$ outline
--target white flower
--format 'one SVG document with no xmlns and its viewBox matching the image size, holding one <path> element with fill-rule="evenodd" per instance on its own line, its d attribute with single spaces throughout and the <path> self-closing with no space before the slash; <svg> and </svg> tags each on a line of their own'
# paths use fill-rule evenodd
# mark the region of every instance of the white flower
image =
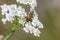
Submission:
<svg viewBox="0 0 60 40">
<path fill-rule="evenodd" d="M 32 21 L 25 22 L 25 28 L 24 26 L 23 30 L 28 33 L 33 33 L 34 35 L 39 37 L 41 33 L 39 29 L 39 28 L 43 28 L 43 24 L 38 20 L 38 15 L 34 9 L 33 12 L 34 12 L 32 16 L 33 16 L 32 19 Z"/>
<path fill-rule="evenodd" d="M 1 5 L 2 11 L 2 15 L 3 15 L 7 14 L 8 8 L 9 6 L 5 4 L 3 5 Z"/>
<path fill-rule="evenodd" d="M 36 24 L 39 28 L 43 28 L 43 24 L 38 20 L 37 19 Z"/>
<path fill-rule="evenodd" d="M 27 32 L 33 33 L 34 28 L 35 29 L 30 23 L 31 22 L 27 22 L 25 25 L 25 27 L 23 28 L 25 32 L 26 32 L 29 33 Z"/>
<path fill-rule="evenodd" d="M 31 10 L 35 9 L 36 6 L 37 8 L 37 4 L 36 0 L 15 0 L 18 2 L 22 4 L 28 4 L 32 7 L 29 9 L 33 9 Z"/>
<path fill-rule="evenodd" d="M 33 23 L 32 25 L 30 21 L 25 23 L 25 27 L 23 29 L 26 33 L 30 33 L 29 32 L 34 34 L 34 35 L 39 37 L 41 33 L 39 29 L 37 28 L 39 27 L 34 26 L 35 24 L 40 26 L 40 28 L 42 28 L 39 23 L 40 22 L 35 23 L 33 26 Z M 36 22 L 36 21 L 35 20 L 35 22 Z"/>
<path fill-rule="evenodd" d="M 41 33 L 39 29 L 37 28 L 36 28 L 29 23 L 31 22 L 28 22 L 24 25 L 26 26 L 22 29 L 27 33 L 29 33 L 29 32 L 34 34 L 34 36 L 38 36 L 39 37 Z"/>
<path fill-rule="evenodd" d="M 6 20 L 10 21 L 11 23 L 13 19 L 14 21 L 13 15 L 9 14 L 6 15 Z"/>
<path fill-rule="evenodd" d="M 25 24 L 25 25 L 27 29 L 28 29 L 31 34 L 35 28 L 29 23 L 31 22 Z"/>
<path fill-rule="evenodd" d="M 27 12 L 26 14 L 25 9 L 20 6 L 17 8 L 16 16 L 20 16 L 18 17 L 23 18 L 28 15 L 27 14 Z"/>
<path fill-rule="evenodd" d="M 5 17 L 3 20 L 2 18 L 2 21 L 5 25 L 7 20 L 6 21 Z"/>
<path fill-rule="evenodd" d="M 21 25 L 25 27 L 23 29 L 26 33 L 31 33 L 31 34 L 34 34 L 34 36 L 38 36 L 39 38 L 40 34 L 42 33 L 40 32 L 39 28 L 43 28 L 43 24 L 38 20 L 38 14 L 36 13 L 36 11 L 35 11 L 35 7 L 37 7 L 37 3 L 36 0 L 16 0 L 18 2 L 25 5 L 25 4 L 29 4 L 30 5 L 30 13 L 27 12 L 25 11 L 25 8 L 22 8 L 22 6 L 18 6 L 16 4 L 12 4 L 12 5 L 6 5 L 5 3 L 4 5 L 1 6 L 2 9 L 2 15 L 6 16 L 2 20 L 3 23 L 6 24 L 7 21 L 13 23 L 13 19 L 14 21 L 16 20 L 17 23 L 19 22 Z M 33 15 L 30 15 L 31 12 L 33 12 Z M 32 17 L 31 17 L 32 16 Z M 17 20 L 16 19 L 17 19 Z"/>
<path fill-rule="evenodd" d="M 3 4 L 5 5 L 1 5 L 2 11 L 3 16 L 5 14 L 10 14 L 8 13 L 14 14 L 16 12 L 16 8 L 17 8 L 16 4 L 9 5 Z"/>
<path fill-rule="evenodd" d="M 15 1 L 19 2 L 23 4 L 27 4 L 33 1 L 31 0 L 17 0 Z"/>
<path fill-rule="evenodd" d="M 31 4 L 30 2 L 31 8 L 30 9 L 31 11 L 35 10 L 35 7 L 37 7 L 37 3 L 36 0 L 32 0 Z"/>
<path fill-rule="evenodd" d="M 39 28 L 43 28 L 43 24 L 38 20 L 38 16 L 35 10 L 34 11 L 34 12 L 32 20 L 32 25 L 36 27 L 37 25 Z"/>
<path fill-rule="evenodd" d="M 27 33 L 29 33 L 29 23 L 26 23 L 24 28 L 22 29 Z"/>
<path fill-rule="evenodd" d="M 29 33 L 33 33 L 33 31 L 35 28 L 31 26 L 27 26 L 29 27 L 24 27 L 23 30 L 28 33 L 31 32 Z"/>
<path fill-rule="evenodd" d="M 25 17 L 24 19 L 19 19 L 19 23 L 24 26 L 24 25 L 26 21 Z"/>
<path fill-rule="evenodd" d="M 38 31 L 38 28 L 34 30 L 33 33 L 34 35 L 39 37 L 41 33 L 39 29 Z"/>
<path fill-rule="evenodd" d="M 37 21 L 36 19 L 32 21 L 32 25 L 36 27 L 37 25 L 39 28 L 43 28 L 43 24 L 38 20 Z"/>
<path fill-rule="evenodd" d="M 11 15 L 15 16 L 17 9 L 17 5 L 15 4 L 11 4 L 13 5 L 8 5 L 9 7 L 9 11 L 8 9 L 9 14 L 13 14 Z"/>
<path fill-rule="evenodd" d="M 25 17 L 27 16 L 27 13 L 25 12 L 25 9 L 20 6 L 17 7 L 17 5 L 16 4 L 12 4 L 12 5 L 2 5 L 1 7 L 2 7 L 2 10 L 3 10 L 2 15 L 4 13 L 5 14 L 5 18 L 7 21 L 12 23 L 13 20 L 14 20 L 15 16 L 18 16 L 20 19 L 18 19 L 20 24 L 21 23 L 21 20 L 22 22 L 25 23 L 22 21 L 22 19 L 25 20 Z M 5 11 L 5 8 L 7 11 Z M 23 19 L 24 18 L 24 19 Z"/>
</svg>

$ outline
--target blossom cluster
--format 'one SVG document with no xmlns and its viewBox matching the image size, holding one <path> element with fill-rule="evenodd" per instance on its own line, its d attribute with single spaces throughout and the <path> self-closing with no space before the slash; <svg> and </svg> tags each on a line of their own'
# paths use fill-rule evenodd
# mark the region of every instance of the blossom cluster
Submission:
<svg viewBox="0 0 60 40">
<path fill-rule="evenodd" d="M 6 21 L 13 23 L 14 17 L 17 16 L 21 18 L 19 19 L 23 19 L 26 15 L 27 17 L 27 13 L 26 13 L 24 8 L 22 8 L 22 6 L 17 7 L 17 5 L 15 4 L 9 5 L 3 4 L 5 5 L 1 5 L 2 11 L 2 15 L 5 15 L 5 18 L 3 19 L 2 20 L 5 25 Z"/>
<path fill-rule="evenodd" d="M 37 2 L 36 1 L 38 0 L 15 0 L 18 2 L 22 4 L 29 4 L 31 8 L 31 9 L 35 9 L 36 6 L 37 8 Z"/>
<path fill-rule="evenodd" d="M 43 28 L 43 24 L 39 21 L 38 16 L 38 15 L 35 10 L 35 7 L 37 7 L 37 3 L 36 0 L 15 0 L 21 4 L 25 4 L 23 5 L 28 4 L 30 5 L 30 12 L 29 13 L 24 10 L 26 9 L 21 6 L 17 6 L 17 4 L 7 5 L 6 4 L 2 5 L 1 4 L 2 11 L 1 9 L 2 13 L 1 14 L 5 16 L 2 20 L 2 21 L 5 25 L 7 21 L 13 23 L 13 20 L 16 20 L 14 19 L 17 15 L 19 17 L 16 19 L 19 19 L 15 21 L 17 21 L 23 26 L 23 30 L 27 33 L 30 33 L 35 35 L 33 36 L 38 36 L 39 37 L 41 33 L 39 29 L 39 28 Z M 31 13 L 32 12 L 34 13 Z M 31 14 L 32 14 L 32 15 L 31 16 Z"/>
</svg>

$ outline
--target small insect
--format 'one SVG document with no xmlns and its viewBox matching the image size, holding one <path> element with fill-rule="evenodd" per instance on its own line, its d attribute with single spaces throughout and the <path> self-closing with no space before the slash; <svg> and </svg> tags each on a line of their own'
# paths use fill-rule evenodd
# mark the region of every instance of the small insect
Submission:
<svg viewBox="0 0 60 40">
<path fill-rule="evenodd" d="M 27 21 L 32 21 L 33 15 L 33 13 L 29 12 L 31 13 L 26 16 L 26 21 L 29 22 Z"/>
<path fill-rule="evenodd" d="M 29 22 L 27 21 L 32 21 L 32 17 L 33 16 L 30 15 L 26 16 L 26 21 Z"/>
</svg>

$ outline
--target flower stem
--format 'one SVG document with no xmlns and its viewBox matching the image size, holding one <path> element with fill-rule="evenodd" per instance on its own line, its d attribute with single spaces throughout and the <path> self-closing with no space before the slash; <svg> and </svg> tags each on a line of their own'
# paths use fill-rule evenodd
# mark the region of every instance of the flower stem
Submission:
<svg viewBox="0 0 60 40">
<path fill-rule="evenodd" d="M 8 35 L 7 33 L 7 36 L 3 39 L 6 40 L 10 40 L 8 39 L 12 36 L 16 29 L 15 30 L 15 26 L 11 31 L 10 30 Z"/>
<path fill-rule="evenodd" d="M 4 40 L 9 40 L 9 39 L 13 34 L 17 28 L 18 26 L 19 28 L 18 22 L 19 24 L 18 19 L 18 18 L 19 17 L 15 16 L 15 20 L 13 21 L 14 27 L 8 32 L 6 38 L 5 36 Z"/>
</svg>

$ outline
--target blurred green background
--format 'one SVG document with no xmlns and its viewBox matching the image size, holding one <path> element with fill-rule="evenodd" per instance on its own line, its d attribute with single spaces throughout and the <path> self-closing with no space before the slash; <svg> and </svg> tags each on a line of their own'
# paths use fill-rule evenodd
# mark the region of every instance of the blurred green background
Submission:
<svg viewBox="0 0 60 40">
<path fill-rule="evenodd" d="M 40 29 L 42 33 L 41 33 L 40 37 L 35 37 L 34 35 L 25 33 L 25 32 L 21 30 L 17 30 L 12 36 L 10 39 L 11 40 L 60 40 L 60 0 L 37 0 L 38 5 L 36 9 L 36 10 L 39 15 L 39 19 L 42 23 L 44 26 L 44 28 L 42 29 Z M 5 26 L 1 21 L 1 12 L 0 15 L 0 35 L 4 35 L 5 37 L 5 33 L 9 30 L 6 28 L 6 24 Z M 0 0 L 0 5 L 5 4 L 15 4 L 17 2 L 14 0 Z M 10 25 L 12 25 L 11 23 Z"/>
</svg>

